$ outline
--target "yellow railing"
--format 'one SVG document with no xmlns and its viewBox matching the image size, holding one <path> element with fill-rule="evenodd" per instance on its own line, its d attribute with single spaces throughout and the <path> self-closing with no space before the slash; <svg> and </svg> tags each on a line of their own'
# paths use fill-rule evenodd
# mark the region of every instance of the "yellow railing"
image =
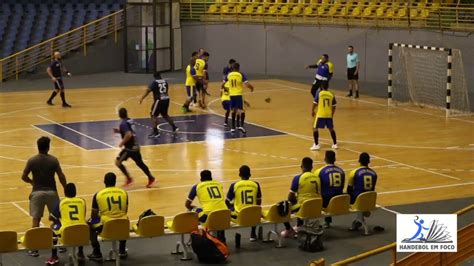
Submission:
<svg viewBox="0 0 474 266">
<path fill-rule="evenodd" d="M 123 10 L 121 10 L 96 20 L 70 31 L 57 36 L 2 59 L 0 61 L 0 82 L 6 79 L 14 77 L 18 79 L 20 73 L 30 70 L 40 64 L 51 60 L 54 51 L 59 51 L 63 54 L 73 50 L 81 49 L 86 56 L 87 54 L 87 45 L 97 39 L 113 34 L 116 43 L 118 40 L 118 31 L 123 27 L 124 23 Z"/>
<path fill-rule="evenodd" d="M 343 2 L 339 1 L 331 4 L 316 0 L 297 1 L 282 1 L 288 3 L 275 3 L 238 0 L 218 1 L 204 1 L 180 0 L 181 20 L 198 21 L 234 22 L 275 23 L 321 25 L 334 25 L 376 27 L 426 28 L 431 29 L 461 31 L 474 31 L 474 4 L 455 4 L 421 3 L 414 1 L 402 1 L 398 2 L 386 1 L 371 2 L 361 1 L 357 3 L 351 1 Z"/>
<path fill-rule="evenodd" d="M 388 251 L 390 251 L 392 255 L 392 265 L 396 265 L 397 261 L 396 242 L 368 251 L 352 257 L 336 262 L 331 265 L 343 266 L 341 265 L 346 265 L 360 261 L 368 258 L 378 254 L 384 253 Z M 474 210 L 474 204 L 472 204 L 454 213 L 458 215 L 458 216 L 466 213 L 470 211 Z M 320 265 L 322 264 L 317 264 L 318 260 L 313 262 L 309 264 L 312 265 Z"/>
</svg>

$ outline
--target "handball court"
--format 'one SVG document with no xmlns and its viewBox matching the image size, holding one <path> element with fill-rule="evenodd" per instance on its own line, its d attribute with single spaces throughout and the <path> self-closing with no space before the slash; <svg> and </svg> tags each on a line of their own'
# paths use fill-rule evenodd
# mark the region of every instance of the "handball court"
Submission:
<svg viewBox="0 0 474 266">
<path fill-rule="evenodd" d="M 223 128 L 223 112 L 219 97 L 220 82 L 210 83 L 207 111 L 194 107 L 193 113 L 181 114 L 181 106 L 185 99 L 184 85 L 170 79 L 171 113 L 181 131 L 175 136 L 168 133 L 168 124 L 159 125 L 163 132 L 160 139 L 150 140 L 145 137 L 150 130 L 148 114 L 152 102 L 151 95 L 139 106 L 138 99 L 146 86 L 102 87 L 91 87 L 67 90 L 67 99 L 74 107 L 66 110 L 60 107 L 59 96 L 55 100 L 55 106 L 45 105 L 51 90 L 8 92 L 0 93 L 0 179 L 0 228 L 22 233 L 32 225 L 28 212 L 28 196 L 32 188 L 21 181 L 21 174 L 27 159 L 37 153 L 36 142 L 38 137 L 46 135 L 52 138 L 51 154 L 58 157 L 68 181 L 76 183 L 79 195 L 87 201 L 89 211 L 93 194 L 103 188 L 103 175 L 111 170 L 118 174 L 118 185 L 122 184 L 125 179 L 114 165 L 114 160 L 118 153 L 119 136 L 112 133 L 112 128 L 119 126 L 116 111 L 119 107 L 127 107 L 130 117 L 142 124 L 137 131 L 142 147 L 142 156 L 158 180 L 154 188 L 145 189 L 146 177 L 130 160 L 126 164 L 136 181 L 129 191 L 129 218 L 135 221 L 143 210 L 151 208 L 158 214 L 169 218 L 185 210 L 184 202 L 192 185 L 198 182 L 200 169 L 212 169 L 214 179 L 222 181 L 226 192 L 231 183 L 239 179 L 238 168 L 244 163 L 252 168 L 252 178 L 261 184 L 264 207 L 286 199 L 293 176 L 300 172 L 300 160 L 307 155 L 315 160 L 315 169 L 323 165 L 324 151 L 330 148 L 330 136 L 326 129 L 320 132 L 322 148 L 319 152 L 311 152 L 313 119 L 310 114 L 312 101 L 308 84 L 272 79 L 251 81 L 255 87 L 253 94 L 247 90 L 244 98 L 252 104 L 247 110 L 247 137 L 237 133 L 232 135 Z M 394 219 L 392 206 L 461 198 L 472 198 L 474 194 L 474 120 L 472 116 L 446 119 L 443 111 L 404 105 L 387 107 L 386 99 L 367 96 L 363 91 L 359 100 L 345 98 L 345 92 L 336 90 L 337 108 L 334 121 L 339 143 L 336 164 L 348 172 L 358 166 L 357 158 L 360 152 L 367 151 L 372 157 L 371 165 L 379 175 L 377 186 L 378 202 L 384 214 Z M 46 212 L 41 222 L 49 226 Z M 64 196 L 58 182 L 59 196 Z M 74 81 L 66 80 L 66 88 Z M 270 104 L 264 100 L 271 97 Z"/>
</svg>

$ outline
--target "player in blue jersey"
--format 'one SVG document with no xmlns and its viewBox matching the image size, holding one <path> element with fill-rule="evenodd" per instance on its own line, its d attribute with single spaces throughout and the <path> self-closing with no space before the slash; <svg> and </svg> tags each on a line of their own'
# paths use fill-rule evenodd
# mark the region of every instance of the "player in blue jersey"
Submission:
<svg viewBox="0 0 474 266">
<path fill-rule="evenodd" d="M 329 86 L 329 82 L 333 75 L 334 67 L 333 63 L 329 61 L 329 56 L 326 54 L 324 54 L 319 61 L 315 64 L 306 66 L 306 69 L 311 68 L 315 68 L 316 72 L 315 76 L 311 90 L 311 93 L 314 99 L 318 90 L 323 88 L 327 90 Z"/>
<path fill-rule="evenodd" d="M 370 191 L 374 191 L 377 181 L 377 175 L 375 171 L 369 167 L 370 160 L 370 156 L 367 152 L 360 153 L 359 160 L 360 166 L 349 173 L 347 192 L 350 195 L 351 199 L 350 203 L 353 204 L 359 195 L 364 192 Z M 357 230 L 362 225 L 359 221 L 363 220 L 363 217 L 367 217 L 370 216 L 370 212 L 365 212 L 363 213 L 358 213 L 357 218 L 352 224 L 351 230 Z"/>
<path fill-rule="evenodd" d="M 328 150 L 325 154 L 325 159 L 326 165 L 316 170 L 315 173 L 320 179 L 321 194 L 323 201 L 323 208 L 327 207 L 331 198 L 343 194 L 343 191 L 345 179 L 345 174 L 343 169 L 335 165 L 336 155 L 334 151 Z M 325 217 L 325 228 L 329 228 L 330 224 L 332 221 L 332 217 Z"/>
</svg>

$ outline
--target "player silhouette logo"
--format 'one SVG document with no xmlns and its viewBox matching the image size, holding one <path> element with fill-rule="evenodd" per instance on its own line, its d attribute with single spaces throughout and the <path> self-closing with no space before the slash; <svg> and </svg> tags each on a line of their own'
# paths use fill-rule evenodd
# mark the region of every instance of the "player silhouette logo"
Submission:
<svg viewBox="0 0 474 266">
<path fill-rule="evenodd" d="M 402 242 L 407 243 L 452 243 L 451 236 L 447 230 L 447 226 L 440 224 L 438 220 L 433 220 L 425 228 L 425 220 L 420 218 L 419 216 L 415 216 L 415 218 L 413 221 L 416 227 L 416 233 L 412 237 L 404 239 Z"/>
</svg>

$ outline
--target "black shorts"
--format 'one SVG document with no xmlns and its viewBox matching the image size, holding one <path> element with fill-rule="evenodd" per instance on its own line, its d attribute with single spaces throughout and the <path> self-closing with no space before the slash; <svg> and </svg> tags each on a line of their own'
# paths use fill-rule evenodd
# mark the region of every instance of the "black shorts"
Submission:
<svg viewBox="0 0 474 266">
<path fill-rule="evenodd" d="M 355 74 L 357 67 L 352 67 L 354 68 L 347 68 L 347 79 L 350 80 L 358 80 L 359 76 L 358 78 L 358 74 L 359 73 Z"/>
<path fill-rule="evenodd" d="M 204 89 L 204 81 L 202 80 L 197 80 L 196 83 L 195 87 L 197 92 L 203 91 Z"/>
<path fill-rule="evenodd" d="M 122 149 L 116 159 L 120 162 L 122 162 L 128 160 L 128 158 L 130 158 L 134 161 L 137 162 L 142 161 L 142 157 L 139 149 L 135 150 L 126 149 Z"/>
<path fill-rule="evenodd" d="M 321 88 L 328 89 L 329 85 L 329 81 L 327 80 L 323 80 L 315 79 L 312 86 L 311 91 L 311 95 L 312 93 L 313 99 L 316 95 L 316 91 Z"/>
<path fill-rule="evenodd" d="M 61 78 L 57 78 L 57 80 L 58 81 L 54 82 L 54 89 L 56 90 L 60 90 L 64 89 L 64 85 L 62 80 Z"/>
<path fill-rule="evenodd" d="M 169 104 L 170 100 L 168 99 L 164 100 L 156 100 L 152 106 L 151 109 L 151 113 L 150 111 L 151 116 L 157 117 L 161 114 L 163 116 L 167 116 L 168 114 Z"/>
</svg>

